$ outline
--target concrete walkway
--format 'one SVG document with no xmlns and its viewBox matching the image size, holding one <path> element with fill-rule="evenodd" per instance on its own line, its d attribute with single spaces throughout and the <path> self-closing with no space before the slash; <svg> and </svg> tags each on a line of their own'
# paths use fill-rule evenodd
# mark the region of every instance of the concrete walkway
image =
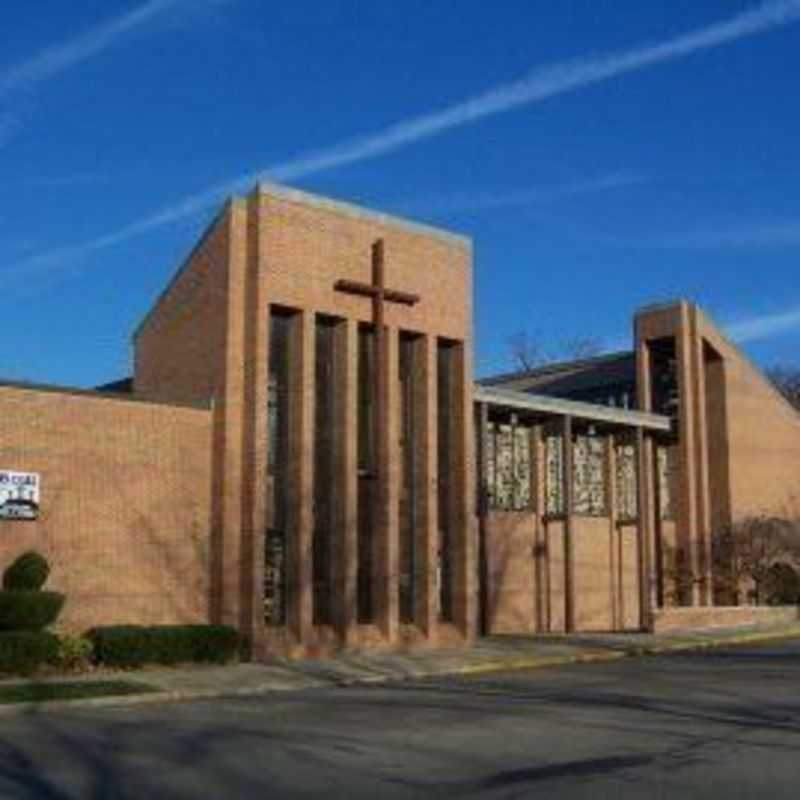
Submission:
<svg viewBox="0 0 800 800">
<path fill-rule="evenodd" d="M 431 676 L 474 674 L 511 669 L 528 669 L 574 663 L 613 660 L 627 657 L 800 637 L 799 624 L 778 627 L 744 627 L 698 631 L 685 631 L 668 634 L 586 634 L 531 636 L 495 636 L 479 640 L 474 647 L 454 650 L 435 650 L 406 653 L 346 652 L 331 660 L 277 660 L 263 664 L 247 663 L 225 666 L 195 666 L 176 668 L 146 668 L 134 671 L 99 671 L 87 675 L 42 678 L 35 681 L 3 680 L 0 685 L 70 681 L 125 679 L 148 685 L 157 691 L 144 694 L 31 704 L 0 705 L 0 714 L 82 707 L 123 705 L 244 695 L 421 678 Z"/>
</svg>

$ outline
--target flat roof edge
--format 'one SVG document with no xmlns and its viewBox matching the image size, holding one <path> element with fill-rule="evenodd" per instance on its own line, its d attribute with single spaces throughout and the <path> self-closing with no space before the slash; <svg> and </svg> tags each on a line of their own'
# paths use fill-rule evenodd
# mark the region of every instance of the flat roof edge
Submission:
<svg viewBox="0 0 800 800">
<path fill-rule="evenodd" d="M 642 305 L 634 310 L 634 317 L 636 317 L 652 313 L 677 309 L 684 305 L 690 305 L 693 303 L 684 297 L 678 297 L 670 299 L 666 299 L 662 301 L 656 301 Z"/>
<path fill-rule="evenodd" d="M 118 402 L 130 402 L 154 406 L 172 407 L 192 410 L 207 411 L 211 410 L 211 403 L 195 402 L 197 403 L 158 400 L 121 392 L 105 392 L 92 389 L 85 389 L 52 384 L 0 379 L 0 390 L 7 388 L 27 391 L 58 394 L 64 394 L 92 399 L 107 400 Z"/>
<path fill-rule="evenodd" d="M 672 425 L 669 417 L 651 413 L 558 398 L 547 395 L 533 394 L 508 390 L 476 386 L 473 395 L 474 401 L 503 406 L 564 416 L 569 415 L 578 418 L 667 432 L 671 431 Z"/>
<path fill-rule="evenodd" d="M 258 181 L 257 190 L 260 194 L 275 197 L 326 210 L 342 213 L 352 217 L 374 221 L 389 226 L 440 239 L 450 244 L 454 244 L 472 250 L 472 241 L 470 237 L 431 225 L 379 211 L 346 201 L 331 198 L 269 181 Z"/>
</svg>

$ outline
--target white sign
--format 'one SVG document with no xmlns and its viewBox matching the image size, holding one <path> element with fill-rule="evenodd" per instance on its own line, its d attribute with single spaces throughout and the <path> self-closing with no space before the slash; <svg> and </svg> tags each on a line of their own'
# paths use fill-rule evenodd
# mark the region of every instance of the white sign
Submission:
<svg viewBox="0 0 800 800">
<path fill-rule="evenodd" d="M 32 520 L 38 517 L 40 497 L 40 477 L 38 473 L 28 473 L 0 470 L 0 519 Z"/>
</svg>

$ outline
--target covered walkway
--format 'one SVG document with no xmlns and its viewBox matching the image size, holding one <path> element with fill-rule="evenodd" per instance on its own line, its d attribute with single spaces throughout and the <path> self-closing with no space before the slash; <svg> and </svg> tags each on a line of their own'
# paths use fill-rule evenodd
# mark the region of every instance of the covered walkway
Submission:
<svg viewBox="0 0 800 800">
<path fill-rule="evenodd" d="M 481 575 L 481 624 L 485 634 L 641 630 L 651 628 L 651 613 L 660 595 L 661 570 L 656 555 L 662 549 L 656 545 L 671 525 L 671 466 L 672 422 L 665 416 L 492 387 L 475 388 L 478 467 L 479 560 Z"/>
</svg>

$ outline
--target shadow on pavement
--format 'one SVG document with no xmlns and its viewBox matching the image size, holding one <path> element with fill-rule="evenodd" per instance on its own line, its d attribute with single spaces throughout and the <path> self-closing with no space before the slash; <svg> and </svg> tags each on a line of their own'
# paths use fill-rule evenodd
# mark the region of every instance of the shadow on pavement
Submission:
<svg viewBox="0 0 800 800">
<path fill-rule="evenodd" d="M 730 746 L 747 738 L 749 748 L 769 747 L 771 757 L 780 750 L 793 760 L 800 748 L 800 704 L 795 691 L 800 665 L 796 650 L 730 651 L 486 677 L 437 679 L 230 700 L 100 712 L 32 714 L 10 721 L 0 729 L 0 797 L 44 800 L 219 797 L 341 796 L 342 781 L 351 780 L 350 800 L 381 795 L 381 787 L 398 796 L 461 796 L 523 791 L 526 784 L 614 775 L 616 780 L 639 780 L 638 768 L 670 775 L 685 767 L 713 768 Z M 503 736 L 550 738 L 557 730 L 565 745 L 544 755 L 546 748 L 524 746 Z M 585 735 L 583 758 L 569 758 L 574 729 Z M 465 738 L 454 741 L 447 732 L 460 732 Z M 741 665 L 726 675 L 727 665 Z"/>
</svg>

